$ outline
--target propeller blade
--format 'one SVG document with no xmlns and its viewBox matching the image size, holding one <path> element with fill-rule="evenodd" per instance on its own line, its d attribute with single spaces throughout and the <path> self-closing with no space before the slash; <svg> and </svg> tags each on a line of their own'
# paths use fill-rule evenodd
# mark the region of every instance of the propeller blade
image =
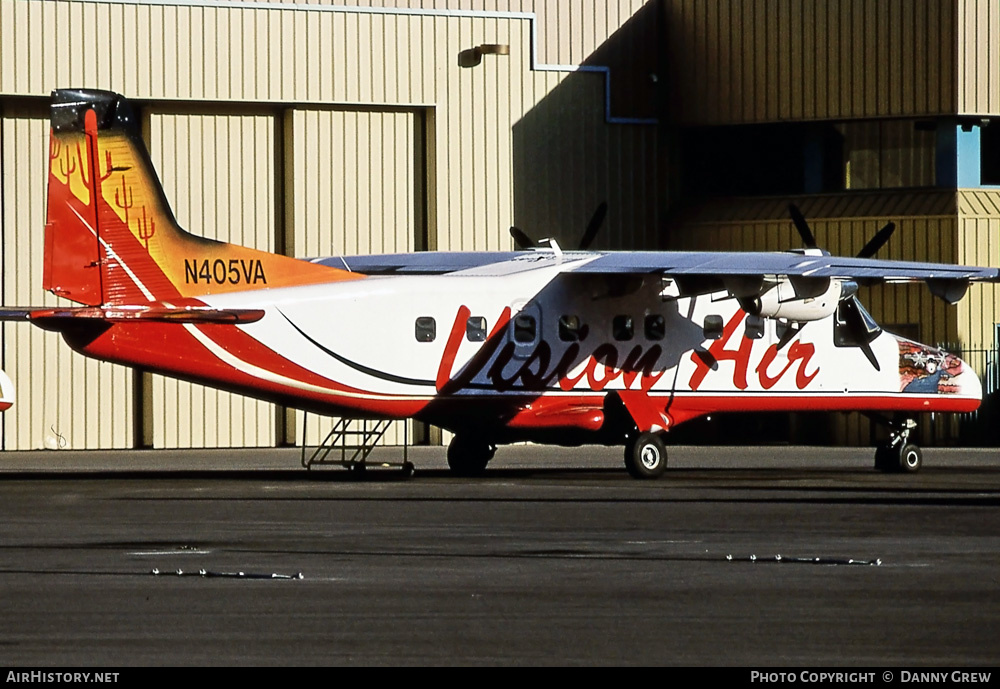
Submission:
<svg viewBox="0 0 1000 689">
<path fill-rule="evenodd" d="M 803 241 L 804 246 L 809 249 L 813 249 L 818 248 L 816 243 L 815 238 L 804 217 L 796 205 L 790 203 L 788 208 L 791 218 Z"/>
<path fill-rule="evenodd" d="M 798 323 L 790 323 L 792 322 L 786 324 L 785 330 L 782 333 L 777 344 L 777 350 L 780 351 L 800 332 L 802 326 Z"/>
<path fill-rule="evenodd" d="M 586 230 L 580 241 L 578 249 L 582 250 L 586 250 L 593 241 L 604 221 L 609 204 L 605 201 L 599 205 L 587 226 Z"/>
<path fill-rule="evenodd" d="M 510 234 L 518 248 L 522 250 L 527 250 L 536 246 L 536 243 L 521 230 L 514 226 L 510 226 Z"/>
<path fill-rule="evenodd" d="M 888 241 L 895 229 L 895 223 L 889 222 L 871 239 L 857 255 L 858 258 L 870 258 L 875 255 L 880 248 Z"/>
</svg>

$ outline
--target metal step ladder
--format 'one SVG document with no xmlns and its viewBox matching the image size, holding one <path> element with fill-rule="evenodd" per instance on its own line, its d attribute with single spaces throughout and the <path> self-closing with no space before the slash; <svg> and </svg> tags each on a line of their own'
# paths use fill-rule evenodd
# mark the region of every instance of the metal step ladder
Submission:
<svg viewBox="0 0 1000 689">
<path fill-rule="evenodd" d="M 339 418 L 319 446 L 307 457 L 310 447 L 306 442 L 308 413 L 303 412 L 303 427 L 302 466 L 310 471 L 313 467 L 338 464 L 347 469 L 360 472 L 366 470 L 368 458 L 392 423 L 390 420 L 375 420 L 344 418 Z M 408 429 L 404 423 L 403 448 L 402 462 L 379 462 L 380 466 L 398 467 L 408 476 L 413 474 L 414 466 L 408 459 Z"/>
</svg>

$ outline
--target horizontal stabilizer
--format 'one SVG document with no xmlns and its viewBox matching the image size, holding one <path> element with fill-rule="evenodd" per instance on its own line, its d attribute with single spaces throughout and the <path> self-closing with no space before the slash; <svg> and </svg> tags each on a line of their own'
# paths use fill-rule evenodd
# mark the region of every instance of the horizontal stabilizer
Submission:
<svg viewBox="0 0 1000 689">
<path fill-rule="evenodd" d="M 0 309 L 0 321 L 11 320 L 27 320 L 44 327 L 44 323 L 78 319 L 114 322 L 135 321 L 183 323 L 192 324 L 240 324 L 256 322 L 263 318 L 265 312 L 260 309 L 219 309 L 206 306 L 189 306 L 179 307 L 159 305 L 143 305 L 139 306 L 44 308 Z"/>
</svg>

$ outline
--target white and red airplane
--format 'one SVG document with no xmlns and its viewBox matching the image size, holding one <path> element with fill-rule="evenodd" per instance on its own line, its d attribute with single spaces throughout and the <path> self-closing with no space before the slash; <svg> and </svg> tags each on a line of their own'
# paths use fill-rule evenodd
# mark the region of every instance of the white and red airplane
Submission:
<svg viewBox="0 0 1000 689">
<path fill-rule="evenodd" d="M 909 439 L 915 412 L 970 412 L 979 406 L 982 393 L 977 373 L 957 357 L 881 330 L 855 296 L 858 283 L 924 280 L 936 295 L 955 303 L 973 281 L 998 281 L 998 269 L 871 259 L 894 228 L 886 226 L 856 258 L 834 257 L 818 249 L 801 214 L 792 212 L 807 249 L 775 253 L 611 252 L 586 250 L 603 214 L 603 207 L 585 234 L 582 250 L 564 251 L 552 240 L 533 247 L 522 231 L 511 230 L 523 251 L 480 253 L 426 253 L 303 260 L 200 238 L 178 227 L 157 178 L 127 99 L 114 93 L 92 90 L 61 90 L 53 92 L 44 276 L 44 288 L 79 304 L 75 307 L 6 309 L 2 315 L 61 332 L 70 346 L 88 356 L 129 365 L 323 414 L 360 418 L 417 419 L 455 432 L 447 457 L 454 473 L 472 475 L 482 473 L 499 444 L 518 441 L 623 444 L 627 471 L 639 478 L 659 477 L 667 466 L 663 434 L 687 420 L 719 411 L 855 410 L 893 416 L 889 441 L 876 452 L 876 466 L 883 470 L 917 471 L 922 453 Z"/>
<path fill-rule="evenodd" d="M 6 411 L 14 404 L 15 398 L 15 393 L 13 383 L 7 374 L 0 368 L 0 412 Z"/>
</svg>

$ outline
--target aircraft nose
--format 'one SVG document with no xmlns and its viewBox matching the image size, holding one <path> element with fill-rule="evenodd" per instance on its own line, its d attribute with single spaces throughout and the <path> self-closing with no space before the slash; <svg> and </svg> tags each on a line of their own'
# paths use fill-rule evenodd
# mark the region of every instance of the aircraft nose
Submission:
<svg viewBox="0 0 1000 689">
<path fill-rule="evenodd" d="M 960 365 L 960 373 L 953 379 L 959 388 L 958 392 L 961 396 L 978 400 L 982 400 L 983 392 L 982 385 L 977 370 L 958 357 L 954 357 Z"/>
<path fill-rule="evenodd" d="M 952 411 L 971 411 L 978 407 L 982 397 L 982 386 L 976 369 L 956 355 L 919 343 L 900 339 L 900 369 L 901 391 L 934 396 L 940 405 L 950 398 L 955 404 L 944 404 Z"/>
</svg>

